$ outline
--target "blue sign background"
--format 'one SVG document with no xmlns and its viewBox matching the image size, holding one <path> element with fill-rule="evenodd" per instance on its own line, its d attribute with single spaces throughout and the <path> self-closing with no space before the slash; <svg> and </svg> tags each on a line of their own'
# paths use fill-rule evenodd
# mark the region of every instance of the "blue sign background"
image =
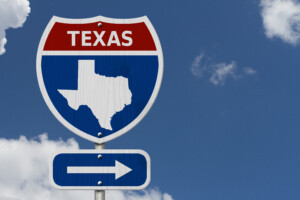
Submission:
<svg viewBox="0 0 300 200">
<path fill-rule="evenodd" d="M 97 137 L 98 133 L 101 132 L 104 137 L 120 130 L 132 122 L 143 110 L 147 104 L 151 96 L 155 86 L 158 72 L 158 56 L 42 56 L 42 71 L 44 83 L 48 94 L 54 106 L 63 118 L 78 129 L 93 136 Z M 122 76 L 128 79 L 129 85 L 132 95 L 132 102 L 121 111 L 115 114 L 112 118 L 111 124 L 113 129 L 112 131 L 102 128 L 88 106 L 80 106 L 78 110 L 74 110 L 68 105 L 67 101 L 58 91 L 58 89 L 66 89 L 75 90 L 77 89 L 78 67 L 78 60 L 85 60 L 95 60 L 95 73 L 108 77 L 113 77 Z"/>
<path fill-rule="evenodd" d="M 141 186 L 146 182 L 147 178 L 147 161 L 143 155 L 135 153 L 128 154 L 108 153 L 101 153 L 103 159 L 98 159 L 99 153 L 73 154 L 75 153 L 65 153 L 57 155 L 54 159 L 53 164 L 53 179 L 56 184 L 60 186 L 98 186 L 98 181 L 102 181 L 102 186 Z M 116 160 L 120 162 L 133 170 L 116 180 L 114 174 L 67 174 L 67 167 L 70 166 L 99 167 L 114 167 Z"/>
</svg>

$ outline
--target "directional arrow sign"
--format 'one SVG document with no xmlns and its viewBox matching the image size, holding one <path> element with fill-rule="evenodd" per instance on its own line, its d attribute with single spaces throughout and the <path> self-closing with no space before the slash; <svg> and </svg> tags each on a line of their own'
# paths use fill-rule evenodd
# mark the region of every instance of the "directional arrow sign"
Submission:
<svg viewBox="0 0 300 200">
<path fill-rule="evenodd" d="M 115 180 L 116 180 L 123 176 L 132 171 L 132 169 L 124 165 L 116 160 L 115 162 L 115 166 L 113 167 L 83 167 L 73 166 L 67 167 L 67 173 L 70 174 L 91 174 L 89 173 L 98 174 L 115 174 Z"/>
<path fill-rule="evenodd" d="M 150 181 L 150 160 L 149 156 L 146 152 L 139 150 L 78 150 L 76 151 L 60 152 L 54 155 L 50 168 L 50 178 L 53 185 L 59 189 L 80 189 L 103 190 L 107 189 L 130 190 L 139 190 L 147 187 Z"/>
</svg>

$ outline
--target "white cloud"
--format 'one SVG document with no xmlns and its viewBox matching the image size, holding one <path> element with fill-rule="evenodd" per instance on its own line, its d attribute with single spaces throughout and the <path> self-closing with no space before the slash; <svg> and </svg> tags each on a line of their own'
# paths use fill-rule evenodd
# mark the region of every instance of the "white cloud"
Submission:
<svg viewBox="0 0 300 200">
<path fill-rule="evenodd" d="M 222 63 L 216 64 L 212 66 L 212 74 L 210 78 L 210 82 L 214 84 L 215 85 L 222 85 L 224 84 L 227 77 L 231 76 L 235 78 L 236 76 L 235 72 L 236 70 L 236 63 L 232 61 L 231 63 Z"/>
<path fill-rule="evenodd" d="M 50 185 L 48 176 L 49 168 L 49 160 L 53 152 L 64 149 L 78 149 L 79 145 L 73 138 L 65 142 L 61 140 L 53 141 L 48 139 L 46 134 L 42 134 L 36 138 L 29 140 L 24 137 L 15 140 L 11 140 L 0 138 L 0 186 L 1 190 L 0 195 L 0 200 L 53 200 L 51 199 L 62 200 L 70 199 L 75 200 L 90 199 L 94 199 L 94 191 L 64 191 L 55 189 Z M 162 193 L 157 189 L 150 189 L 138 193 L 129 191 L 107 191 L 107 199 L 114 200 L 173 200 L 170 194 Z"/>
<path fill-rule="evenodd" d="M 195 58 L 192 64 L 190 69 L 191 69 L 192 74 L 198 78 L 202 78 L 206 73 L 210 76 L 209 81 L 216 86 L 223 85 L 224 85 L 226 81 L 230 76 L 234 79 L 242 78 L 243 74 L 246 75 L 252 75 L 256 74 L 256 71 L 250 67 L 244 67 L 242 72 L 239 73 L 237 69 L 238 69 L 235 61 L 232 61 L 228 63 L 223 62 L 217 63 L 212 62 L 204 53 L 202 53 L 196 57 Z"/>
<path fill-rule="evenodd" d="M 244 73 L 248 75 L 252 75 L 256 74 L 256 70 L 252 69 L 254 68 L 249 67 L 245 67 L 244 69 Z"/>
<path fill-rule="evenodd" d="M 193 74 L 194 75 L 200 78 L 202 77 L 205 64 L 203 64 L 202 63 L 203 62 L 204 54 L 205 53 L 201 53 L 199 56 L 195 57 L 195 58 L 191 66 L 191 71 Z M 203 65 L 201 68 L 200 65 L 202 64 Z"/>
<path fill-rule="evenodd" d="M 260 5 L 262 9 L 261 13 L 266 36 L 271 39 L 275 37 L 279 38 L 288 43 L 295 45 L 299 44 L 300 40 L 300 5 L 299 1 L 293 0 L 261 0 Z"/>
<path fill-rule="evenodd" d="M 17 28 L 22 27 L 28 16 L 30 12 L 29 0 L 0 0 L 0 55 L 4 54 L 5 52 L 5 48 L 4 48 L 7 41 L 5 35 L 6 37 L 6 35 L 5 31 L 10 28 Z"/>
</svg>

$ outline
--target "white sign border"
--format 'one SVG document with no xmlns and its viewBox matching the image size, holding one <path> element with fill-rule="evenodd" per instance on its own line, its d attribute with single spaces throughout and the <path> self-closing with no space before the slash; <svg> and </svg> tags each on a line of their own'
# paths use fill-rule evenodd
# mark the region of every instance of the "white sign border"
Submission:
<svg viewBox="0 0 300 200">
<path fill-rule="evenodd" d="M 70 19 L 53 16 L 46 28 L 40 41 L 37 54 L 36 64 L 37 76 L 40 89 L 43 97 L 46 103 L 50 110 L 57 119 L 66 127 L 71 131 L 79 136 L 98 144 L 105 143 L 118 137 L 124 134 L 130 130 L 138 124 L 145 116 L 151 108 L 157 96 L 160 89 L 161 84 L 163 75 L 163 55 L 160 41 L 156 32 L 153 26 L 147 16 L 136 18 L 126 19 L 106 18 L 108 17 L 99 16 L 91 18 L 79 19 Z M 83 24 L 97 22 L 99 21 L 110 23 L 121 24 L 131 24 L 144 22 L 148 28 L 154 40 L 157 51 L 159 65 L 157 78 L 155 86 L 151 96 L 147 104 L 143 110 L 138 116 L 138 117 L 125 127 L 114 133 L 104 137 L 100 138 L 90 135 L 80 130 L 71 124 L 63 118 L 54 106 L 50 98 L 49 97 L 44 84 L 41 67 L 41 60 L 43 53 L 43 49 L 47 38 L 50 31 L 55 23 L 58 22 L 72 24 Z M 130 51 L 124 51 L 124 55 L 131 55 Z M 153 55 L 153 51 L 149 51 L 149 55 Z M 107 55 L 113 55 L 111 53 Z"/>
<path fill-rule="evenodd" d="M 49 178 L 50 182 L 56 189 L 65 190 L 141 190 L 146 188 L 149 184 L 151 180 L 151 161 L 150 157 L 147 152 L 146 152 L 142 150 L 125 150 L 119 149 L 121 150 L 62 150 L 57 152 L 53 154 L 51 159 L 50 161 L 50 165 L 49 170 L 50 168 Z M 88 153 L 101 154 L 105 154 L 103 153 L 112 154 L 116 153 L 121 154 L 139 154 L 144 156 L 146 160 L 147 164 L 147 176 L 146 180 L 144 184 L 140 186 L 60 186 L 56 184 L 53 178 L 53 162 L 56 156 L 60 154 L 90 154 Z"/>
</svg>

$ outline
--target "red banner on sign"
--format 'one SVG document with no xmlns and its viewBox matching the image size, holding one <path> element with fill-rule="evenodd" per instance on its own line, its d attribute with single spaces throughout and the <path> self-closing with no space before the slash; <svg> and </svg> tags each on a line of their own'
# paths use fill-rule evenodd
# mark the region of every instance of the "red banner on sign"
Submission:
<svg viewBox="0 0 300 200">
<path fill-rule="evenodd" d="M 46 41 L 44 48 L 45 51 L 155 51 L 156 47 L 150 32 L 145 23 L 127 24 L 118 24 L 99 22 L 84 24 L 67 24 L 56 22 L 53 27 Z"/>
</svg>

